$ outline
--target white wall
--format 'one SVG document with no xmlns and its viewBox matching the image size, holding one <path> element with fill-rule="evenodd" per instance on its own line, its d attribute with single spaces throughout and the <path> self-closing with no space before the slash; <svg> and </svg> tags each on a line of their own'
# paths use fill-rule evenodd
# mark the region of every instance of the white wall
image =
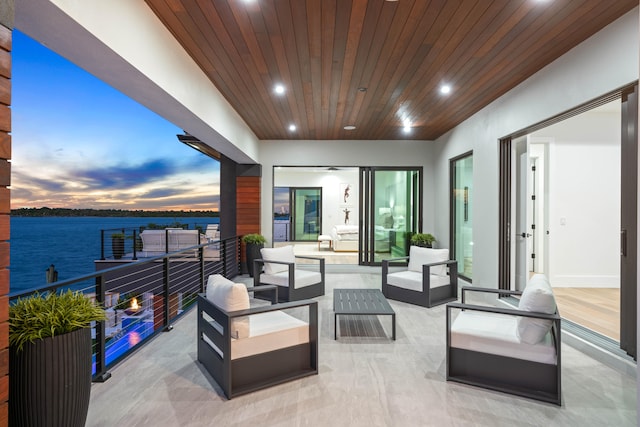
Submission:
<svg viewBox="0 0 640 427">
<path fill-rule="evenodd" d="M 621 117 L 618 104 L 618 112 L 598 111 L 588 112 L 536 132 L 532 136 L 550 138 L 553 142 L 549 143 L 548 168 L 549 184 L 548 188 L 549 214 L 549 264 L 548 275 L 553 286 L 606 287 L 619 287 L 620 209 L 620 134 Z"/>
<path fill-rule="evenodd" d="M 259 161 L 262 165 L 262 181 L 261 232 L 270 239 L 272 235 L 272 219 L 273 205 L 272 194 L 274 166 L 333 166 L 337 167 L 358 166 L 379 166 L 424 167 L 424 182 L 423 207 L 424 211 L 423 230 L 433 230 L 437 215 L 443 215 L 448 219 L 448 214 L 434 208 L 435 185 L 433 172 L 434 168 L 432 151 L 434 143 L 430 141 L 405 141 L 401 140 L 391 141 L 306 141 L 302 140 L 294 141 L 273 140 L 260 143 Z"/>
<path fill-rule="evenodd" d="M 434 177 L 437 191 L 435 201 L 438 206 L 448 206 L 449 192 L 449 159 L 470 150 L 474 151 L 474 227 L 473 231 L 474 251 L 474 285 L 497 287 L 498 282 L 499 160 L 498 143 L 499 139 L 630 83 L 638 79 L 639 50 L 638 35 L 638 9 L 636 8 L 572 50 L 437 140 L 434 148 L 435 162 Z M 449 235 L 448 215 L 440 215 L 435 218 L 435 229 L 437 234 L 443 236 Z"/>
<path fill-rule="evenodd" d="M 348 200 L 350 224 L 357 224 L 359 211 L 358 202 L 359 198 L 358 183 L 358 170 L 354 169 L 343 171 L 329 171 L 316 168 L 311 169 L 299 168 L 285 168 L 276 170 L 274 177 L 274 185 L 278 187 L 322 187 L 322 227 L 320 234 L 331 235 L 332 227 L 338 224 L 344 224 L 344 212 L 345 206 L 341 184 L 351 184 Z"/>
</svg>

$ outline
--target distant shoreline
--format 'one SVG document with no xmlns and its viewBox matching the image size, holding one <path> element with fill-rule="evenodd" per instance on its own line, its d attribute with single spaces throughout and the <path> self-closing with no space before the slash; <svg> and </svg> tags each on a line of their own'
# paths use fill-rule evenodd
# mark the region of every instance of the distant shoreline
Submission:
<svg viewBox="0 0 640 427">
<path fill-rule="evenodd" d="M 169 218 L 186 217 L 219 217 L 219 211 L 156 211 L 134 210 L 108 209 L 81 209 L 59 208 L 50 208 L 45 207 L 41 208 L 29 208 L 11 209 L 11 217 L 165 217 Z"/>
</svg>

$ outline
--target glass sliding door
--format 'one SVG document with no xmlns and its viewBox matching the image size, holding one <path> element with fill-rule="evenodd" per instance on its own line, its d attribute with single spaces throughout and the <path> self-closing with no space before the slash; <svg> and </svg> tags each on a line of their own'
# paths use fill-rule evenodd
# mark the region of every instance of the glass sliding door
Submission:
<svg viewBox="0 0 640 427">
<path fill-rule="evenodd" d="M 472 238 L 473 220 L 472 202 L 473 188 L 473 152 L 469 152 L 450 160 L 450 177 L 451 187 L 450 200 L 451 206 L 450 210 L 451 214 L 451 227 L 450 246 L 454 259 L 458 261 L 458 271 L 460 276 L 470 281 L 472 280 L 473 258 L 473 242 Z"/>
<path fill-rule="evenodd" d="M 290 210 L 290 191 L 289 187 L 274 187 L 273 206 L 274 206 L 273 219 L 273 242 L 285 242 L 290 240 Z"/>
<path fill-rule="evenodd" d="M 422 185 L 421 168 L 363 168 L 361 173 L 362 205 L 360 209 L 363 227 L 361 227 L 361 250 L 360 263 L 366 265 L 380 265 L 383 259 L 406 256 L 408 252 L 410 235 L 420 230 L 422 209 L 421 196 L 421 189 Z"/>
<path fill-rule="evenodd" d="M 293 241 L 317 241 L 318 236 L 322 227 L 322 187 L 303 188 L 293 187 L 290 190 L 291 221 Z"/>
<path fill-rule="evenodd" d="M 613 92 L 577 109 L 562 121 L 555 118 L 500 140 L 500 230 L 499 289 L 523 289 L 530 274 L 543 272 L 549 278 L 563 322 L 563 326 L 581 339 L 613 352 L 620 348 L 636 359 L 637 323 L 636 291 L 637 285 L 637 167 L 638 163 L 637 84 Z M 593 243 L 594 232 L 597 237 L 597 244 Z"/>
<path fill-rule="evenodd" d="M 622 93 L 621 116 L 622 127 L 621 144 L 621 186 L 620 263 L 620 347 L 637 361 L 637 292 L 638 250 L 637 246 L 638 220 L 638 185 L 637 181 L 638 171 L 638 83 L 627 89 Z"/>
</svg>

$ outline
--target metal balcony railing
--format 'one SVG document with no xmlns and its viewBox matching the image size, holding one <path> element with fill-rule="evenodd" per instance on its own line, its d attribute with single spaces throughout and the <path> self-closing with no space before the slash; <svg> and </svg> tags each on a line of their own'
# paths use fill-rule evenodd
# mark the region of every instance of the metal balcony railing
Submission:
<svg viewBox="0 0 640 427">
<path fill-rule="evenodd" d="M 128 259 L 137 260 L 139 256 L 146 256 L 143 252 L 143 243 L 140 234 L 146 230 L 163 230 L 167 237 L 165 241 L 167 245 L 162 251 L 166 253 L 170 252 L 168 234 L 170 230 L 180 229 L 191 230 L 198 230 L 200 234 L 204 234 L 208 224 L 192 223 L 176 223 L 170 224 L 158 225 L 151 223 L 146 226 L 130 227 L 124 227 L 100 230 L 100 259 L 103 260 L 110 258 L 120 259 L 126 255 Z M 199 244 L 198 239 L 194 237 L 192 244 Z"/>
<path fill-rule="evenodd" d="M 204 292 L 207 278 L 212 274 L 221 274 L 226 277 L 234 277 L 240 273 L 240 237 L 236 237 L 214 241 L 158 256 L 130 262 L 113 267 L 100 270 L 93 273 L 27 290 L 8 294 L 11 302 L 37 292 L 41 293 L 65 291 L 69 289 L 82 292 L 89 298 L 95 299 L 106 310 L 107 320 L 91 325 L 93 341 L 93 380 L 101 382 L 111 377 L 108 370 L 158 333 L 172 329 L 172 322 L 194 306 L 198 293 Z"/>
</svg>

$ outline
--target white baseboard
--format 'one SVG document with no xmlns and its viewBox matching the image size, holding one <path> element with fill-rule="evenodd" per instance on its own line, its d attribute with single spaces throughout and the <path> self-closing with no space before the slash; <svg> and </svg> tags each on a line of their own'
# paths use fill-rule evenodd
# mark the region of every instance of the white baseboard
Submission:
<svg viewBox="0 0 640 427">
<path fill-rule="evenodd" d="M 600 275 L 554 275 L 553 277 L 549 278 L 550 282 L 553 287 L 571 287 L 594 288 L 620 288 L 620 276 Z"/>
</svg>

